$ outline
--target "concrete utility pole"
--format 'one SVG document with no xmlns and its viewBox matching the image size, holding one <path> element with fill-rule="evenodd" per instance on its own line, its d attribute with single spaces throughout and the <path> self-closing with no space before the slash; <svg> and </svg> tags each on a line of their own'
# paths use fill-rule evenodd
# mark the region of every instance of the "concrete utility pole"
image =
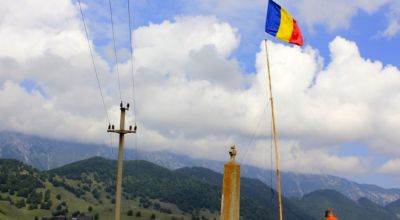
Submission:
<svg viewBox="0 0 400 220">
<path fill-rule="evenodd" d="M 107 132 L 111 132 L 118 133 L 119 135 L 118 161 L 118 166 L 116 184 L 115 206 L 115 220 L 120 220 L 121 204 L 122 180 L 123 158 L 123 157 L 124 135 L 130 133 L 136 133 L 137 128 L 135 124 L 135 126 L 133 130 L 132 129 L 132 125 L 129 126 L 129 130 L 125 130 L 125 111 L 129 110 L 129 104 L 128 102 L 126 107 L 124 107 L 122 101 L 120 104 L 121 115 L 120 116 L 120 129 L 118 130 L 114 130 L 114 125 L 109 125 Z"/>
<path fill-rule="evenodd" d="M 239 214 L 240 208 L 240 166 L 236 163 L 235 158 L 237 152 L 236 151 L 235 145 L 232 145 L 229 153 L 230 157 L 230 161 L 224 165 L 224 172 L 222 192 L 221 205 L 221 215 L 220 220 L 239 220 L 240 212 Z"/>
</svg>

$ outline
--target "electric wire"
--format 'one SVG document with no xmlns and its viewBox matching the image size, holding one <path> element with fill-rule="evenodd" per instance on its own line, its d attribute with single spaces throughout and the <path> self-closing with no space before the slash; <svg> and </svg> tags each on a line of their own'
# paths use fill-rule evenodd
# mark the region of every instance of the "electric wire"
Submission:
<svg viewBox="0 0 400 220">
<path fill-rule="evenodd" d="M 269 106 L 269 102 L 266 103 L 261 115 L 259 116 L 258 121 L 258 122 L 252 133 L 251 138 L 250 138 L 248 143 L 247 146 L 251 146 L 249 149 L 248 147 L 239 161 L 239 163 L 243 163 L 244 162 L 249 151 L 254 149 L 256 147 L 251 145 L 255 142 L 255 140 L 256 134 L 260 126 L 262 121 L 263 121 L 265 115 L 268 107 Z"/>
<path fill-rule="evenodd" d="M 114 25 L 113 18 L 112 7 L 111 0 L 109 0 L 110 18 L 111 22 L 112 32 L 113 45 L 115 61 L 116 68 L 118 79 L 118 86 L 120 98 L 120 99 L 122 103 L 122 94 L 121 90 L 120 75 L 118 66 L 118 62 L 116 46 L 115 36 Z"/>
<path fill-rule="evenodd" d="M 82 21 L 84 28 L 87 41 L 90 53 L 92 63 L 98 86 L 100 93 L 104 110 L 108 121 L 110 124 L 110 119 L 108 113 L 104 99 L 103 93 L 98 75 L 97 67 L 96 67 L 93 54 L 92 49 L 90 42 L 87 28 L 83 12 L 81 5 L 81 0 L 78 0 Z"/>
<path fill-rule="evenodd" d="M 126 0 L 128 1 L 128 12 L 129 30 L 130 44 L 130 48 L 131 70 L 132 88 L 132 94 L 133 100 L 132 99 L 133 108 L 133 112 L 136 120 L 136 99 L 135 94 L 136 96 L 135 85 L 134 69 L 133 52 L 133 45 L 132 34 L 131 15 L 130 4 L 130 0 Z"/>
<path fill-rule="evenodd" d="M 103 106 L 105 114 L 107 118 L 109 124 L 111 124 L 110 118 L 108 113 L 104 98 L 103 92 L 101 86 L 101 85 L 98 74 L 97 68 L 95 63 L 93 54 L 92 47 L 90 43 L 88 31 L 81 4 L 81 0 L 78 0 L 79 7 L 82 21 L 84 27 L 86 39 L 87 41 L 90 54 L 93 68 L 96 78 L 97 83 L 102 101 Z M 112 136 L 110 133 L 110 142 L 111 148 L 113 145 Z"/>
<path fill-rule="evenodd" d="M 130 0 L 127 0 L 128 4 L 128 19 L 129 27 L 130 51 L 131 72 L 132 90 L 132 98 L 133 110 L 132 110 L 134 118 L 135 124 L 134 122 L 136 128 L 137 119 L 136 108 L 136 99 L 135 80 L 135 69 L 134 64 L 133 49 L 133 45 L 132 26 L 131 17 Z M 135 159 L 138 160 L 138 135 L 136 134 L 134 139 L 135 155 Z"/>
</svg>

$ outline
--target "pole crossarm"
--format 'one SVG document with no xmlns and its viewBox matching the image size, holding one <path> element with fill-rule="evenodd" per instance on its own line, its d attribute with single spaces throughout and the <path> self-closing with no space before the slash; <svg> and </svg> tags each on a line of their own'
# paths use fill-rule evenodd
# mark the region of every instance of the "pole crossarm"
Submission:
<svg viewBox="0 0 400 220">
<path fill-rule="evenodd" d="M 107 132 L 122 134 L 135 133 L 136 133 L 136 130 L 116 130 L 108 129 Z"/>
</svg>

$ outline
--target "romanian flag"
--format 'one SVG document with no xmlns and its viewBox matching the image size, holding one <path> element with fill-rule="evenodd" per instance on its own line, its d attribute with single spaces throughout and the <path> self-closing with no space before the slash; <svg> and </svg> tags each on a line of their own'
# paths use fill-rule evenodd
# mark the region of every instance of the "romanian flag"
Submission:
<svg viewBox="0 0 400 220">
<path fill-rule="evenodd" d="M 303 45 L 303 38 L 301 34 L 301 31 L 295 19 L 283 8 L 271 0 L 269 2 L 266 22 L 265 31 L 270 34 L 283 41 L 301 46 Z"/>
</svg>

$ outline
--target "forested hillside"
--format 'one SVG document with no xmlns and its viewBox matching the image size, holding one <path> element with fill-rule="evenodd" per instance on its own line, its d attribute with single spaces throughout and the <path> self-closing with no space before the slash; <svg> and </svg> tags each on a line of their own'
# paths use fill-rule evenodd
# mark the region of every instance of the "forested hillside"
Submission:
<svg viewBox="0 0 400 220">
<path fill-rule="evenodd" d="M 50 171 L 42 172 L 15 160 L 2 159 L 0 165 L 1 185 L 0 219 L 31 219 L 63 215 L 67 216 L 86 215 L 98 219 L 112 219 L 113 211 L 116 165 L 116 161 L 96 157 L 67 165 Z M 207 169 L 203 169 L 206 176 L 214 177 L 214 181 L 204 181 L 194 174 L 183 170 L 172 171 L 146 161 L 124 161 L 123 195 L 123 219 L 146 219 L 150 218 L 163 219 L 174 219 L 178 218 L 191 219 L 215 219 L 219 216 L 222 175 Z M 271 189 L 258 180 L 243 179 L 242 186 L 242 199 L 241 214 L 244 219 L 275 219 L 277 212 L 276 198 L 273 197 L 274 193 Z M 288 201 L 287 200 L 284 207 L 294 211 L 296 216 L 288 212 L 285 219 L 313 219 Z M 197 168 L 191 171 L 196 172 Z"/>
<path fill-rule="evenodd" d="M 43 219 L 53 216 L 75 216 L 80 215 L 89 216 L 95 219 L 112 219 L 113 215 L 116 166 L 117 162 L 99 157 L 94 157 L 48 171 L 39 171 L 16 160 L 0 159 L 0 219 L 14 220 L 35 219 Z M 217 219 L 219 215 L 222 179 L 222 175 L 205 168 L 184 168 L 173 171 L 146 161 L 125 161 L 124 166 L 122 219 Z M 394 203 L 385 208 L 365 199 L 355 202 L 335 191 L 329 190 L 315 192 L 305 196 L 301 199 L 291 199 L 283 198 L 285 220 L 310 220 L 319 219 L 326 208 L 333 208 L 340 218 L 355 220 L 360 219 L 393 220 L 398 219 L 395 214 L 398 206 Z M 270 220 L 277 218 L 278 210 L 276 192 L 257 179 L 241 178 L 241 215 L 244 220 Z"/>
<path fill-rule="evenodd" d="M 106 160 L 102 158 L 93 158 L 87 160 L 68 165 L 59 169 L 46 172 L 42 172 L 14 160 L 0 159 L 0 219 L 5 220 L 44 219 L 53 216 L 76 216 L 80 215 L 89 216 L 95 219 L 113 219 L 114 187 L 115 161 Z M 123 209 L 122 219 L 215 219 L 218 215 L 218 200 L 208 200 L 203 198 L 213 197 L 220 198 L 213 194 L 216 190 L 210 190 L 209 186 L 194 179 L 169 175 L 171 171 L 147 162 L 138 161 L 125 163 L 126 178 L 124 180 Z M 132 176 L 132 172 L 145 174 L 139 179 Z M 181 189 L 181 191 L 172 191 L 172 188 Z"/>
<path fill-rule="evenodd" d="M 322 218 L 323 214 L 326 209 L 332 209 L 336 216 L 340 217 L 339 219 L 363 220 L 367 219 L 376 220 L 394 220 L 399 219 L 393 212 L 381 206 L 380 206 L 365 198 L 362 198 L 355 202 L 336 191 L 332 190 L 320 190 L 309 194 L 298 200 L 294 199 L 295 203 L 300 207 L 308 211 L 313 217 L 318 218 Z"/>
<path fill-rule="evenodd" d="M 46 170 L 53 169 L 74 162 L 90 158 L 94 156 L 100 156 L 109 159 L 116 159 L 117 149 L 102 145 L 81 143 L 70 141 L 66 141 L 7 131 L 0 131 L 0 158 L 5 158 L 16 159 L 32 166 L 40 170 Z M 373 185 L 361 184 L 339 177 L 328 175 L 320 175 L 282 172 L 282 193 L 287 197 L 295 197 L 300 198 L 309 193 L 323 189 L 331 189 L 339 192 L 355 201 L 360 198 L 365 197 L 374 202 L 381 205 L 386 205 L 400 199 L 400 189 L 386 189 Z M 135 150 L 127 148 L 124 153 L 125 160 L 145 160 L 173 170 L 185 167 L 204 167 L 221 173 L 222 171 L 224 162 L 204 159 L 195 159 L 185 155 L 181 155 L 166 151 L 156 152 L 147 152 L 139 150 Z M 242 164 L 241 169 L 241 176 L 258 179 L 274 188 L 276 182 L 275 175 L 271 175 L 274 171 L 262 169 L 257 167 Z"/>
</svg>

